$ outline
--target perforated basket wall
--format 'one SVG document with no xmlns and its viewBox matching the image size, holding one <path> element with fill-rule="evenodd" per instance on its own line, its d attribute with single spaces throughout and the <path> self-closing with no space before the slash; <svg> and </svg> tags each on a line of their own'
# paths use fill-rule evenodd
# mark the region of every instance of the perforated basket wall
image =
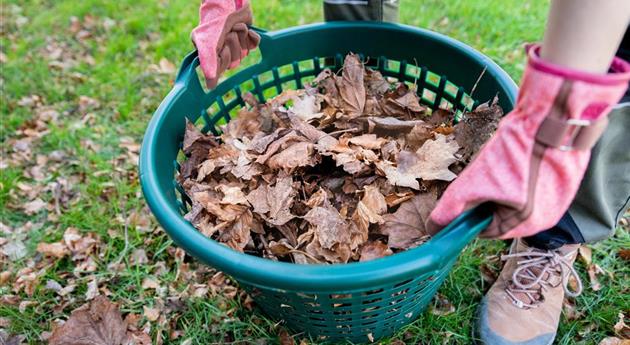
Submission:
<svg viewBox="0 0 630 345">
<path fill-rule="evenodd" d="M 433 239 L 419 248 L 370 262 L 341 265 L 299 265 L 275 262 L 235 252 L 201 235 L 183 217 L 191 202 L 174 178 L 184 157 L 180 150 L 186 116 L 205 132 L 219 134 L 221 125 L 227 123 L 245 103 L 241 95 L 250 91 L 262 102 L 288 89 L 301 88 L 325 68 L 338 70 L 346 53 L 355 51 L 384 75 L 416 86 L 422 102 L 431 108 L 452 108 L 459 114 L 474 107 L 475 102 L 466 91 L 477 83 L 476 95 L 485 101 L 498 93 L 504 108 L 510 110 L 516 91 L 514 84 L 502 70 L 482 55 L 462 44 L 435 33 L 399 25 L 354 22 L 312 25 L 264 35 L 261 44 L 263 58 L 261 62 L 238 73 L 207 93 L 201 88 L 195 69 L 199 62 L 193 53 L 185 59 L 173 89 L 156 112 L 148 129 L 142 147 L 140 167 L 142 187 L 149 206 L 159 221 L 175 242 L 195 257 L 233 276 L 249 292 L 260 307 L 272 317 L 284 320 L 289 327 L 299 332 L 304 331 L 315 337 L 332 341 L 343 339 L 360 342 L 389 335 L 416 318 L 428 304 L 444 279 L 464 246 L 490 222 L 488 213 L 477 211 L 465 213 Z M 402 43 L 414 42 L 419 46 L 405 48 Z"/>
</svg>

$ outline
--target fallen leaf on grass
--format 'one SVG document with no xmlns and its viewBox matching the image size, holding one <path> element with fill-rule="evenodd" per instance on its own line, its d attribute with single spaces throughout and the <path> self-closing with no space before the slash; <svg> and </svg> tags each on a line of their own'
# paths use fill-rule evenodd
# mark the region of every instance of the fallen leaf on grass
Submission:
<svg viewBox="0 0 630 345">
<path fill-rule="evenodd" d="M 626 248 L 619 250 L 618 254 L 620 258 L 626 261 L 630 261 L 630 249 Z"/>
<path fill-rule="evenodd" d="M 57 258 L 61 258 L 70 254 L 69 250 L 63 243 L 59 242 L 52 243 L 39 243 L 37 246 L 37 251 L 46 256 L 53 256 Z"/>
<path fill-rule="evenodd" d="M 126 339 L 126 325 L 123 320 L 117 305 L 113 304 L 104 296 L 97 296 L 87 307 L 73 311 L 69 319 L 60 327 L 55 329 L 49 341 L 49 345 L 83 345 L 87 344 L 96 345 L 113 345 L 124 344 Z"/>
<path fill-rule="evenodd" d="M 590 280 L 591 288 L 593 291 L 597 291 L 601 290 L 601 284 L 598 279 L 597 276 L 605 273 L 598 264 L 590 264 L 587 268 L 587 272 Z"/>
<path fill-rule="evenodd" d="M 616 324 L 615 324 L 613 328 L 615 332 L 615 334 L 625 339 L 630 339 L 630 326 L 628 326 L 625 322 L 626 317 L 625 316 L 623 312 L 619 312 L 618 315 L 618 320 Z"/>
<path fill-rule="evenodd" d="M 431 309 L 431 313 L 435 315 L 441 316 L 445 316 L 455 312 L 455 308 L 453 304 L 442 294 L 438 293 L 434 298 L 434 302 Z"/>
<path fill-rule="evenodd" d="M 285 328 L 280 328 L 278 332 L 279 340 L 281 345 L 293 345 L 295 344 L 294 339 L 293 339 Z"/>
<path fill-rule="evenodd" d="M 34 200 L 24 204 L 23 207 L 24 212 L 28 215 L 33 215 L 45 209 L 47 205 L 44 201 L 38 198 Z"/>
<path fill-rule="evenodd" d="M 592 262 L 592 252 L 591 248 L 584 244 L 585 245 L 581 245 L 578 249 L 578 253 L 580 257 L 584 262 L 586 265 L 590 265 Z"/>
<path fill-rule="evenodd" d="M 88 301 L 93 299 L 99 295 L 98 284 L 97 280 L 95 278 L 88 282 L 87 285 L 87 289 L 85 297 Z"/>
<path fill-rule="evenodd" d="M 159 282 L 152 277 L 145 277 L 142 282 L 141 287 L 144 289 L 152 289 L 156 290 L 161 287 L 160 286 Z"/>
<path fill-rule="evenodd" d="M 563 313 L 566 319 L 570 321 L 573 321 L 581 319 L 584 315 L 584 313 L 579 311 L 575 304 L 570 299 L 566 298 L 563 301 Z"/>
<path fill-rule="evenodd" d="M 2 254 L 8 257 L 12 261 L 16 261 L 26 256 L 27 255 L 27 251 L 26 247 L 21 239 L 13 239 L 7 243 L 2 246 L 1 250 Z"/>
<path fill-rule="evenodd" d="M 149 321 L 154 322 L 159 319 L 160 313 L 161 313 L 159 309 L 145 306 L 143 306 L 143 314 Z"/>
<path fill-rule="evenodd" d="M 615 337 L 606 337 L 599 342 L 598 345 L 630 345 L 630 340 L 626 339 L 622 339 Z"/>
</svg>

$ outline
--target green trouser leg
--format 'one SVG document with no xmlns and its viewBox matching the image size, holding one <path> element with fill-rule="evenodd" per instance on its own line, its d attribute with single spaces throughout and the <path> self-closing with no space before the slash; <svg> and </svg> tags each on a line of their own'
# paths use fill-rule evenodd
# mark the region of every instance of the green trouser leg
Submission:
<svg viewBox="0 0 630 345">
<path fill-rule="evenodd" d="M 601 240 L 611 235 L 614 231 L 619 220 L 630 206 L 630 103 L 621 103 L 609 115 L 610 122 L 604 134 L 593 149 L 590 163 L 577 195 L 570 208 L 569 213 L 575 222 L 586 242 L 591 242 Z"/>
<path fill-rule="evenodd" d="M 323 0 L 324 16 L 326 21 L 377 21 L 398 22 L 399 16 L 399 0 Z M 378 62 L 374 59 L 370 59 L 365 63 L 371 67 L 377 67 Z M 326 65 L 330 66 L 335 65 L 334 58 L 326 58 Z"/>
<path fill-rule="evenodd" d="M 399 12 L 399 0 L 324 0 L 324 16 L 326 21 L 377 21 L 398 22 Z"/>
</svg>

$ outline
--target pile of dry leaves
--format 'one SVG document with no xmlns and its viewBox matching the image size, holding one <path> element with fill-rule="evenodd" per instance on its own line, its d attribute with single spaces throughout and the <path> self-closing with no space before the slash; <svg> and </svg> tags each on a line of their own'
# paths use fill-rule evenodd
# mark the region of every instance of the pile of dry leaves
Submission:
<svg viewBox="0 0 630 345">
<path fill-rule="evenodd" d="M 226 125 L 220 138 L 204 135 L 191 123 L 187 124 L 183 150 L 187 156 L 178 178 L 192 202 L 192 207 L 186 218 L 202 233 L 236 250 L 272 259 L 302 263 L 341 263 L 370 260 L 414 247 L 426 241 L 425 221 L 441 193 L 495 130 L 503 110 L 495 103 L 482 105 L 454 125 L 454 112 L 441 109 L 433 111 L 420 104 L 415 88 L 402 83 L 388 80 L 378 72 L 365 67 L 356 55 L 349 54 L 339 75 L 325 69 L 306 89 L 285 91 L 264 104 L 259 104 L 251 94 L 244 96 L 249 106 L 241 109 L 238 117 Z"/>
</svg>

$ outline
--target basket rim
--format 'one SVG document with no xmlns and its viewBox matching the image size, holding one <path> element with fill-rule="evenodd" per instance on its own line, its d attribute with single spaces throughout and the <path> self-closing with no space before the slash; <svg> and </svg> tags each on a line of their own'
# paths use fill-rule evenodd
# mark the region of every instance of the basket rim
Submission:
<svg viewBox="0 0 630 345">
<path fill-rule="evenodd" d="M 187 253 L 242 282 L 255 286 L 278 290 L 330 292 L 356 290 L 396 283 L 402 280 L 415 278 L 424 273 L 436 273 L 458 256 L 459 251 L 453 256 L 451 250 L 444 250 L 444 244 L 463 242 L 460 250 L 491 223 L 491 211 L 484 209 L 469 210 L 461 215 L 433 238 L 419 247 L 376 260 L 343 264 L 312 264 L 306 265 L 275 261 L 239 252 L 203 235 L 188 222 L 168 200 L 159 181 L 155 157 L 160 154 L 158 147 L 158 134 L 174 101 L 186 92 L 187 88 L 183 81 L 186 73 L 193 73 L 198 60 L 193 52 L 185 58 L 173 88 L 156 110 L 145 132 L 140 154 L 139 173 L 142 190 L 148 205 L 160 224 L 178 246 L 182 247 Z M 439 33 L 406 25 L 386 23 L 354 22 L 337 22 L 312 24 L 265 33 L 271 39 L 306 31 L 348 27 L 366 27 L 397 31 L 403 30 L 445 41 L 486 64 L 488 72 L 500 81 L 513 104 L 516 97 L 516 86 L 506 72 L 484 55 L 463 43 Z"/>
</svg>

